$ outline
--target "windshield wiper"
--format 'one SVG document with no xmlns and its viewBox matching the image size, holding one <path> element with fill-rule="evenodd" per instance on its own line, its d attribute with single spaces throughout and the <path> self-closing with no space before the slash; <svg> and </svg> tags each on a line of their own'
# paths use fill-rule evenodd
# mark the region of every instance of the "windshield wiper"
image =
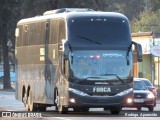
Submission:
<svg viewBox="0 0 160 120">
<path fill-rule="evenodd" d="M 117 74 L 100 74 L 104 76 L 106 75 L 110 76 L 113 75 L 117 77 L 119 81 L 120 80 L 124 85 L 125 81 L 120 78 Z"/>
<path fill-rule="evenodd" d="M 97 44 L 102 45 L 102 43 L 100 43 L 91 39 L 88 38 L 83 36 L 78 36 L 76 37 L 82 38 L 88 41 L 93 42 Z"/>
<path fill-rule="evenodd" d="M 73 78 L 76 79 L 76 83 L 81 83 L 89 79 L 90 78 L 97 79 L 101 77 L 88 77 L 86 78 Z"/>
</svg>

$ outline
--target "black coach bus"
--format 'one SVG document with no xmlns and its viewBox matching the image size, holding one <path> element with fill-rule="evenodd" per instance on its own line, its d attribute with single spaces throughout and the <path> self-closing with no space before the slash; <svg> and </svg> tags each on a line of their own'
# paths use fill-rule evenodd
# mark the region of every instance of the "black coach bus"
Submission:
<svg viewBox="0 0 160 120">
<path fill-rule="evenodd" d="M 15 51 L 16 61 L 16 99 L 22 101 L 28 111 L 45 111 L 47 107 L 54 106 L 61 113 L 67 113 L 69 108 L 73 108 L 74 111 L 82 111 L 84 112 L 89 111 L 89 108 L 104 108 L 104 110 L 109 109 L 112 114 L 119 114 L 123 105 L 133 101 L 131 100 L 133 89 L 133 74 L 134 70 L 133 67 L 134 59 L 138 60 L 140 63 L 142 60 L 142 50 L 140 45 L 132 41 L 128 19 L 123 15 L 119 13 L 94 11 L 93 9 L 64 8 L 45 12 L 42 16 L 38 16 L 31 18 L 23 19 L 18 22 L 15 34 L 16 38 L 16 47 Z M 137 57 L 134 58 L 133 51 L 137 51 Z"/>
</svg>

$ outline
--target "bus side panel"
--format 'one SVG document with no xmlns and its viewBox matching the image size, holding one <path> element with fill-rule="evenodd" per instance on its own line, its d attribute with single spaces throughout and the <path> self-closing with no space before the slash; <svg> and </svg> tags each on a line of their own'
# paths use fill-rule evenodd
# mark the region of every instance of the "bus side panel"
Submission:
<svg viewBox="0 0 160 120">
<path fill-rule="evenodd" d="M 18 48 L 21 44 L 22 40 L 22 33 L 23 27 L 24 26 L 20 25 L 19 26 L 18 25 L 16 29 L 19 31 L 14 31 L 19 33 L 15 33 L 19 35 L 17 37 L 16 35 L 15 46 L 15 80 L 16 84 L 15 89 L 15 97 L 17 100 L 21 100 L 21 92 L 22 92 L 20 88 L 20 83 L 19 76 L 20 72 L 19 74 L 19 68 L 18 63 L 19 65 L 18 60 L 18 55 L 17 54 Z"/>
<path fill-rule="evenodd" d="M 56 85 L 56 81 L 57 77 L 56 79 L 57 74 L 58 70 L 57 72 L 58 64 L 58 60 L 57 62 L 58 56 L 57 58 L 58 54 L 58 45 L 54 44 L 51 44 L 47 45 L 47 46 L 45 50 L 46 50 L 45 61 L 46 59 L 45 63 L 46 63 L 45 67 L 46 65 L 45 70 L 45 87 L 46 99 L 46 103 L 53 104 L 54 104 L 54 92 Z"/>
</svg>

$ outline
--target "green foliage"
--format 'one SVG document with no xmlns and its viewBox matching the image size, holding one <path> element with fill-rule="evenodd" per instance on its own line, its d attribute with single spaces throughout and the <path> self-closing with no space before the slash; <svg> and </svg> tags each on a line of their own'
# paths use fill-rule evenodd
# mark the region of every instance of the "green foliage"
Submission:
<svg viewBox="0 0 160 120">
<path fill-rule="evenodd" d="M 134 18 L 137 18 L 139 14 L 139 13 L 143 11 L 145 6 L 145 2 L 144 1 L 146 0 L 58 0 L 60 1 L 58 7 L 61 8 L 69 7 L 73 8 L 78 7 L 83 8 L 81 7 L 86 8 L 91 8 L 96 10 L 112 12 L 119 12 L 126 15 L 130 20 Z"/>
<path fill-rule="evenodd" d="M 144 32 L 151 31 L 156 33 L 160 33 L 160 21 L 159 23 L 160 17 L 160 10 L 158 10 L 154 12 L 152 11 L 146 11 L 142 12 L 139 16 L 139 19 L 136 19 L 131 22 L 131 31 L 134 32 L 140 32 L 138 31 Z"/>
</svg>

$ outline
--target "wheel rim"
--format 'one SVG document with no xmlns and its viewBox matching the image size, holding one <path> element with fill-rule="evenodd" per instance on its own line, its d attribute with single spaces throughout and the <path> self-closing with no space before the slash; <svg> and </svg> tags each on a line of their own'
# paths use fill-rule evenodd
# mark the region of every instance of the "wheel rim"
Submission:
<svg viewBox="0 0 160 120">
<path fill-rule="evenodd" d="M 28 103 L 30 111 L 33 111 L 33 105 L 32 96 L 32 92 L 30 90 L 28 98 Z"/>
<path fill-rule="evenodd" d="M 25 105 L 26 110 L 29 111 L 30 109 L 29 108 L 28 101 Z"/>
<path fill-rule="evenodd" d="M 59 98 L 58 91 L 56 91 L 55 104 L 56 102 L 56 110 L 59 111 Z"/>
<path fill-rule="evenodd" d="M 25 94 L 23 98 L 23 102 L 27 111 L 31 110 L 29 108 L 28 99 L 26 91 Z M 26 99 L 25 101 L 24 103 L 24 99 Z"/>
<path fill-rule="evenodd" d="M 59 100 L 58 91 L 56 91 L 56 97 L 55 101 L 57 108 L 59 105 Z"/>
</svg>

